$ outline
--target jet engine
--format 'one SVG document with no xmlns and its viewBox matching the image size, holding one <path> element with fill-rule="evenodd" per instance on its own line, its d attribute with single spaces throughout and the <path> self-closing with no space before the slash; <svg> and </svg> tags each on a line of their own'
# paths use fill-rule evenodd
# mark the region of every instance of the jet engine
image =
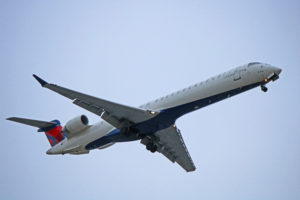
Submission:
<svg viewBox="0 0 300 200">
<path fill-rule="evenodd" d="M 62 129 L 72 135 L 77 133 L 81 131 L 87 127 L 88 127 L 88 119 L 85 115 L 82 115 L 78 116 L 68 121 L 64 127 L 64 129 Z"/>
</svg>

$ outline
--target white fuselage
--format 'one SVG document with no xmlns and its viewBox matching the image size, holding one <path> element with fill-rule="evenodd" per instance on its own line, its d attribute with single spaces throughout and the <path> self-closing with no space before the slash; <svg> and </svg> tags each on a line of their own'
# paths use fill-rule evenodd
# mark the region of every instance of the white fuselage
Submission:
<svg viewBox="0 0 300 200">
<path fill-rule="evenodd" d="M 220 94 L 252 84 L 268 82 L 267 78 L 273 73 L 279 74 L 281 70 L 270 65 L 258 63 L 249 63 L 249 64 L 235 68 L 229 71 L 210 78 L 206 80 L 188 87 L 147 103 L 139 107 L 142 109 L 149 110 L 157 112 L 199 100 Z M 106 135 L 116 128 L 104 121 L 101 121 L 87 128 L 75 136 L 69 139 L 65 139 L 47 151 L 47 154 L 62 154 L 66 153 L 77 154 L 88 153 L 89 151 L 85 149 L 85 146 L 91 142 L 96 140 Z M 201 107 L 195 106 L 194 111 Z M 110 145 L 108 144 L 107 146 L 101 147 L 102 149 Z M 226 96 L 230 98 L 230 95 Z"/>
</svg>

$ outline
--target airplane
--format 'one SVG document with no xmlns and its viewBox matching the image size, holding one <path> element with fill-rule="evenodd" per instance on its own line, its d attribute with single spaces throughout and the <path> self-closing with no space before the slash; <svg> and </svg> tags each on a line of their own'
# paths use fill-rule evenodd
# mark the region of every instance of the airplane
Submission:
<svg viewBox="0 0 300 200">
<path fill-rule="evenodd" d="M 103 120 L 93 125 L 89 125 L 88 119 L 84 114 L 69 120 L 63 127 L 59 120 L 47 121 L 35 120 L 15 117 L 7 118 L 8 120 L 32 126 L 38 128 L 38 132 L 45 132 L 51 147 L 46 153 L 50 155 L 57 154 L 87 154 L 90 150 L 106 148 L 118 142 L 140 141 L 152 153 L 157 152 L 161 153 L 171 161 L 179 164 L 187 172 L 194 171 L 196 168 L 184 142 L 180 131 L 175 124 L 177 119 L 186 114 L 212 104 L 249 90 L 260 86 L 262 91 L 267 92 L 266 84 L 270 82 L 278 79 L 282 70 L 271 65 L 257 62 L 251 62 L 210 78 L 202 82 L 195 84 L 152 101 L 138 107 L 133 107 L 120 104 L 95 97 L 49 83 L 37 76 L 33 74 L 34 78 L 39 82 L 42 87 L 49 89 L 72 100 L 74 104 L 83 108 L 101 117 Z"/>
</svg>

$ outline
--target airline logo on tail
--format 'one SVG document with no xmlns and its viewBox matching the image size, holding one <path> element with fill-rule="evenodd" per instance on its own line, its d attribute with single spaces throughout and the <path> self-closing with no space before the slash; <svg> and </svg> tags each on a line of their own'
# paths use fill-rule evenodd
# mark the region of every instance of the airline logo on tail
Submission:
<svg viewBox="0 0 300 200">
<path fill-rule="evenodd" d="M 60 121 L 56 120 L 53 120 L 52 123 L 56 123 L 55 124 L 49 127 L 41 128 L 37 131 L 41 132 L 45 132 L 46 135 L 49 142 L 51 146 L 53 146 L 62 141 L 66 137 L 62 131 L 62 126 L 60 125 Z"/>
</svg>

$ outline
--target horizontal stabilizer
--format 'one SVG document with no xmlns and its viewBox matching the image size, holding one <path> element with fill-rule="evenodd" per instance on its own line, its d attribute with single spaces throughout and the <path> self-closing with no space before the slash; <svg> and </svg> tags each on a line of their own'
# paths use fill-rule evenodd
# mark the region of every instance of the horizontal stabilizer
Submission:
<svg viewBox="0 0 300 200">
<path fill-rule="evenodd" d="M 50 122 L 35 120 L 22 118 L 12 117 L 11 118 L 7 118 L 7 120 L 8 120 L 20 123 L 31 126 L 39 128 L 45 128 L 53 126 L 54 126 L 58 125 L 54 122 Z"/>
</svg>

